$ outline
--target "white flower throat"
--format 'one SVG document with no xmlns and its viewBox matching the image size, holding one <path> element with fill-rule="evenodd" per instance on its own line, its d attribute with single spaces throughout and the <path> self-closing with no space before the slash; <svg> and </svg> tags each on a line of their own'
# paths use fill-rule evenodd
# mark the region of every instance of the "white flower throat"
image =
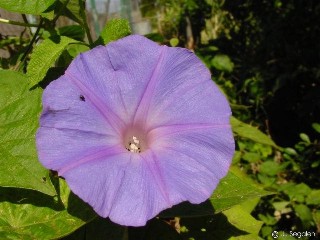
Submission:
<svg viewBox="0 0 320 240">
<path fill-rule="evenodd" d="M 141 151 L 140 142 L 137 137 L 133 136 L 131 137 L 133 138 L 129 139 L 128 146 L 126 148 L 128 151 L 136 153 L 140 153 Z"/>
</svg>

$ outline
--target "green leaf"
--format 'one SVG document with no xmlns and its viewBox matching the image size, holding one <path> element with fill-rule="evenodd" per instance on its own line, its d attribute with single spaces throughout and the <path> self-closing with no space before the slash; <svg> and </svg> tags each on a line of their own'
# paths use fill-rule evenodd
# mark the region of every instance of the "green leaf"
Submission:
<svg viewBox="0 0 320 240">
<path fill-rule="evenodd" d="M 169 42 L 171 43 L 169 44 L 173 47 L 176 47 L 179 43 L 179 39 L 177 38 L 171 38 Z"/>
<path fill-rule="evenodd" d="M 217 240 L 234 239 L 242 239 L 244 240 L 259 239 L 258 234 L 263 223 L 264 222 L 259 221 L 254 218 L 245 210 L 241 206 L 237 205 L 230 209 L 222 212 L 223 213 L 216 214 L 211 217 L 185 218 L 182 218 L 180 222 L 181 226 L 181 234 L 183 239 L 213 239 Z"/>
<path fill-rule="evenodd" d="M 113 20 L 109 20 L 103 29 L 98 40 L 97 41 L 98 44 L 108 44 L 108 43 L 119 39 L 129 35 L 131 34 L 131 31 L 129 23 L 126 19 L 111 19 Z"/>
<path fill-rule="evenodd" d="M 260 166 L 260 173 L 261 173 L 265 174 L 269 176 L 274 176 L 276 175 L 283 170 L 282 166 L 279 164 L 273 161 L 265 161 L 267 162 L 263 162 Z"/>
<path fill-rule="evenodd" d="M 263 222 L 257 220 L 253 217 L 240 206 L 236 206 L 232 208 L 223 212 L 224 215 L 227 216 L 229 222 L 240 230 L 249 233 L 240 236 L 230 238 L 232 239 L 244 239 L 242 240 L 249 239 L 258 239 L 258 235 L 261 228 L 263 224 Z"/>
<path fill-rule="evenodd" d="M 240 162 L 242 155 L 241 151 L 235 151 L 232 161 L 232 165 L 233 163 L 234 165 Z"/>
<path fill-rule="evenodd" d="M 211 197 L 206 201 L 202 203 L 197 205 L 184 202 L 164 211 L 159 215 L 162 217 L 172 217 L 176 216 L 185 217 L 199 216 L 210 215 L 223 211 L 250 199 L 261 197 L 267 195 L 273 194 L 274 193 L 263 190 L 260 186 L 256 184 L 247 176 L 235 167 L 231 167 L 231 168 L 227 176 L 222 179 Z"/>
<path fill-rule="evenodd" d="M 60 185 L 61 199 L 42 194 L 38 192 L 27 190 L 20 190 L 12 188 L 0 188 L 0 239 L 24 240 L 43 239 L 57 239 L 71 233 L 83 225 L 87 222 L 92 220 L 96 216 L 92 209 L 75 195 L 71 193 L 66 184 L 63 180 L 60 180 Z"/>
<path fill-rule="evenodd" d="M 211 202 L 215 210 L 215 212 L 219 212 L 227 209 L 235 205 L 237 205 L 247 200 L 272 194 L 272 192 L 269 192 L 262 189 L 262 187 L 253 182 L 251 179 L 238 169 L 235 167 L 231 167 L 230 171 L 226 177 L 222 179 L 217 188 L 213 194 L 210 198 L 210 202 Z"/>
<path fill-rule="evenodd" d="M 320 189 L 316 190 L 312 190 L 311 193 L 310 192 L 307 196 L 306 203 L 309 204 L 316 205 L 320 205 Z"/>
<path fill-rule="evenodd" d="M 280 240 L 297 240 L 297 238 L 292 236 L 290 233 L 282 231 L 279 231 L 277 234 L 278 237 L 275 239 Z"/>
<path fill-rule="evenodd" d="M 310 143 L 310 139 L 308 135 L 304 133 L 302 133 L 299 135 L 302 140 L 307 143 Z"/>
<path fill-rule="evenodd" d="M 320 226 L 320 210 L 317 210 L 313 211 L 312 216 L 313 214 L 313 219 L 317 226 Z"/>
<path fill-rule="evenodd" d="M 251 163 L 256 163 L 261 160 L 261 158 L 260 154 L 253 152 L 244 152 L 243 156 L 241 157 L 245 160 Z"/>
<path fill-rule="evenodd" d="M 30 14 L 39 15 L 43 12 L 51 5 L 56 1 L 54 0 L 6 0 L 1 0 L 0 3 L 0 7 L 9 11 L 22 13 L 26 14 Z"/>
<path fill-rule="evenodd" d="M 81 26 L 77 25 L 68 25 L 70 26 L 65 26 L 58 28 L 58 31 L 59 35 L 68 37 L 79 41 L 83 41 L 83 40 L 85 36 L 85 32 L 83 28 Z"/>
<path fill-rule="evenodd" d="M 274 225 L 278 222 L 277 221 L 274 216 L 271 216 L 271 215 L 267 213 L 268 214 L 262 215 L 264 214 L 258 214 L 258 218 L 264 222 L 265 224 L 270 225 Z"/>
<path fill-rule="evenodd" d="M 256 128 L 248 124 L 244 123 L 237 119 L 233 117 L 232 116 L 230 120 L 231 122 L 232 128 L 234 133 L 239 136 L 245 138 L 252 140 L 259 143 L 269 145 L 278 148 L 278 146 L 273 142 L 271 138 L 266 135 Z"/>
<path fill-rule="evenodd" d="M 285 148 L 284 151 L 288 154 L 294 156 L 298 155 L 297 154 L 296 150 L 292 148 L 287 147 L 289 148 Z"/>
<path fill-rule="evenodd" d="M 298 205 L 294 205 L 294 209 L 296 213 L 300 218 L 304 226 L 304 227 L 308 229 L 310 227 L 313 220 L 312 212 L 311 211 L 306 205 L 302 204 L 296 204 Z"/>
<path fill-rule="evenodd" d="M 49 179 L 49 171 L 42 167 L 38 160 L 35 144 L 35 133 L 38 127 L 38 119 L 41 108 L 41 96 L 42 92 L 39 88 L 29 92 L 27 79 L 25 75 L 12 71 L 4 70 L 0 70 L 0 166 L 0 186 L 7 187 L 13 187 L 33 189 L 51 195 L 57 194 Z"/>
<path fill-rule="evenodd" d="M 298 184 L 288 183 L 280 186 L 279 189 L 280 191 L 284 191 L 290 198 L 292 201 L 303 202 L 305 201 L 305 197 L 307 197 L 311 192 L 311 190 L 309 186 L 303 183 Z"/>
<path fill-rule="evenodd" d="M 81 53 L 89 50 L 91 49 L 87 46 L 81 43 L 77 44 L 73 44 L 69 46 L 68 46 L 67 50 L 71 57 L 72 56 L 74 58 L 80 54 Z"/>
<path fill-rule="evenodd" d="M 318 123 L 313 123 L 312 125 L 313 129 L 319 133 L 320 133 L 320 124 Z"/>
<path fill-rule="evenodd" d="M 81 6 L 85 6 L 85 0 L 61 0 L 62 3 L 65 4 L 67 3 L 65 10 L 64 8 L 62 14 L 63 15 L 82 25 L 83 24 L 83 20 L 81 14 Z"/>
<path fill-rule="evenodd" d="M 180 221 L 181 226 L 181 231 L 182 239 L 195 240 L 208 240 L 206 239 L 223 240 L 229 239 L 233 236 L 243 235 L 248 233 L 239 229 L 230 223 L 227 218 L 223 213 L 219 213 L 212 216 L 201 217 L 193 218 L 182 218 Z"/>
<path fill-rule="evenodd" d="M 260 197 L 256 197 L 258 198 L 253 198 L 246 201 L 240 204 L 239 206 L 241 206 L 243 210 L 247 212 L 247 213 L 251 213 L 257 205 L 259 203 L 260 199 Z"/>
<path fill-rule="evenodd" d="M 275 209 L 279 211 L 280 211 L 286 208 L 290 203 L 291 202 L 285 201 L 282 201 L 278 202 L 273 202 L 272 204 Z"/>
<path fill-rule="evenodd" d="M 212 66 L 218 70 L 228 72 L 232 72 L 234 67 L 234 64 L 229 57 L 229 56 L 221 54 L 218 54 L 214 56 L 214 57 L 211 61 Z"/>
<path fill-rule="evenodd" d="M 30 84 L 32 86 L 37 84 L 44 79 L 49 68 L 53 65 L 60 55 L 66 48 L 69 44 L 78 42 L 76 40 L 63 36 L 55 36 L 54 38 L 50 38 L 45 40 L 37 46 L 31 55 L 31 59 L 27 68 L 27 74 L 29 78 Z"/>
</svg>

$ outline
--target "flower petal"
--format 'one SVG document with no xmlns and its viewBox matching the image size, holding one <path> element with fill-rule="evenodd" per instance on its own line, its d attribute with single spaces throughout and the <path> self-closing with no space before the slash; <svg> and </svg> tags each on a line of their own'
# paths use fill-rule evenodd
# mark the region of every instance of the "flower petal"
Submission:
<svg viewBox="0 0 320 240">
<path fill-rule="evenodd" d="M 165 184 L 167 185 L 168 193 L 171 202 L 175 204 L 182 201 L 189 201 L 192 203 L 200 203 L 208 199 L 219 182 L 226 174 L 229 168 L 232 158 L 234 150 L 234 141 L 230 127 L 219 128 L 213 127 L 209 127 L 194 129 L 190 128 L 177 132 L 171 131 L 164 134 L 160 137 L 153 147 L 154 154 L 158 160 Z M 162 131 L 165 129 L 159 129 L 156 131 Z"/>
<path fill-rule="evenodd" d="M 191 52 L 185 49 L 177 48 L 166 48 L 166 52 L 157 75 L 158 80 L 152 96 L 146 101 L 144 106 L 141 106 L 142 109 L 150 109 L 146 121 L 150 128 L 163 125 L 168 125 L 185 123 L 200 123 L 219 124 L 229 123 L 229 119 L 231 112 L 229 105 L 225 97 L 211 79 L 210 73 L 201 61 Z"/>
<path fill-rule="evenodd" d="M 90 163 L 82 165 L 67 172 L 64 176 L 69 185 L 74 192 L 85 201 L 89 203 L 95 210 L 100 215 L 104 217 L 109 217 L 113 221 L 120 224 L 130 226 L 141 226 L 145 224 L 147 220 L 155 216 L 162 210 L 172 206 L 167 203 L 153 177 L 146 162 L 137 154 L 124 153 L 116 155 Z"/>
<path fill-rule="evenodd" d="M 43 99 L 43 111 L 37 136 L 37 145 L 40 161 L 48 168 L 55 170 L 66 179 L 72 191 L 94 208 L 98 214 L 120 224 L 132 226 L 140 226 L 166 208 L 183 201 L 199 203 L 209 197 L 221 178 L 226 174 L 234 151 L 234 144 L 229 119 L 231 112 L 226 99 L 211 80 L 209 71 L 194 54 L 187 50 L 179 48 L 160 47 L 155 43 L 141 36 L 130 36 L 104 46 L 100 46 L 82 54 L 73 61 L 64 75 L 52 83 L 45 89 Z M 130 136 L 141 139 L 141 153 L 128 152 L 125 147 Z"/>
<path fill-rule="evenodd" d="M 110 111 L 116 116 L 114 121 L 118 121 L 128 123 L 134 116 L 138 105 L 152 76 L 154 69 L 158 62 L 160 54 L 161 47 L 155 43 L 141 36 L 133 35 L 111 43 L 104 47 L 100 46 L 88 52 L 82 54 L 73 61 L 65 73 L 70 76 L 77 82 L 78 82 L 95 94 L 104 105 L 109 107 Z"/>
<path fill-rule="evenodd" d="M 43 165 L 50 169 L 57 170 L 82 159 L 84 155 L 87 156 L 103 149 L 108 149 L 114 145 L 118 145 L 121 140 L 98 110 L 94 107 L 90 101 L 90 96 L 82 95 L 83 93 L 73 85 L 69 79 L 63 76 L 49 85 L 43 95 L 43 112 L 40 121 L 40 127 L 38 130 L 36 140 L 39 157 Z M 84 102 L 81 98 L 81 95 L 84 99 Z"/>
</svg>

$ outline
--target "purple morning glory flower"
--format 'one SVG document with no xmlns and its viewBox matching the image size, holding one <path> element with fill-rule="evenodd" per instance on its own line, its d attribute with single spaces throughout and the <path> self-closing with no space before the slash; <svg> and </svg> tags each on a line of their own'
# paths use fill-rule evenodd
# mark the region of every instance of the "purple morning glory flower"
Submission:
<svg viewBox="0 0 320 240">
<path fill-rule="evenodd" d="M 231 112 L 227 100 L 211 79 L 210 72 L 193 53 L 186 49 L 161 46 L 141 36 L 132 35 L 111 43 L 106 46 L 99 46 L 77 57 L 70 65 L 63 76 L 49 85 L 43 93 L 43 111 L 36 139 L 39 158 L 42 164 L 47 168 L 58 171 L 59 175 L 64 177 L 73 192 L 93 207 L 98 214 L 122 225 L 140 226 L 163 210 L 181 202 L 201 203 L 210 196 L 222 177 L 226 176 L 234 151 L 234 142 L 229 121 Z"/>
</svg>

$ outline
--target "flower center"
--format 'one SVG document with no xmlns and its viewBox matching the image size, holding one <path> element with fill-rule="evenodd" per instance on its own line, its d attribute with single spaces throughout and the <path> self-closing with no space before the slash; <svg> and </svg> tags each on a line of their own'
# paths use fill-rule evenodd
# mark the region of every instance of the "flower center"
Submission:
<svg viewBox="0 0 320 240">
<path fill-rule="evenodd" d="M 137 137 L 133 136 L 132 135 L 132 139 L 129 139 L 128 144 L 126 148 L 129 151 L 136 153 L 140 153 L 141 151 L 140 142 Z"/>
<path fill-rule="evenodd" d="M 148 135 L 143 128 L 135 126 L 130 126 L 123 134 L 123 143 L 125 148 L 129 151 L 135 153 L 140 153 L 144 151 L 148 148 Z"/>
</svg>

